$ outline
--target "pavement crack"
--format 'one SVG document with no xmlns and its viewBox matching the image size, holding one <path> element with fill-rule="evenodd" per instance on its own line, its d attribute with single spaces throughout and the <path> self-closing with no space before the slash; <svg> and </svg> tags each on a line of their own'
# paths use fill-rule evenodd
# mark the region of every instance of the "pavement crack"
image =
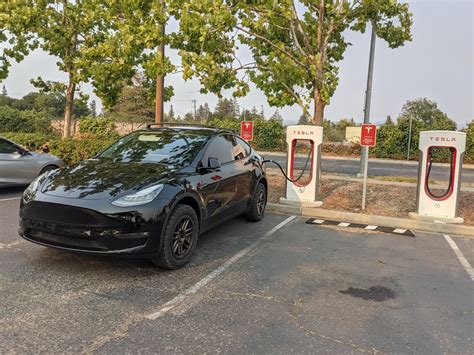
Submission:
<svg viewBox="0 0 474 355">
<path fill-rule="evenodd" d="M 226 295 L 232 296 L 248 298 L 257 298 L 266 300 L 270 300 L 275 301 L 274 297 L 270 296 L 265 296 L 260 294 L 250 293 L 245 293 L 228 291 L 224 291 L 223 294 L 228 294 Z"/>
<path fill-rule="evenodd" d="M 142 317 L 137 316 L 133 316 L 122 323 L 108 334 L 100 335 L 93 340 L 93 342 L 82 351 L 82 354 L 91 354 L 95 352 L 112 341 L 123 338 L 127 335 L 129 330 L 131 326 L 141 321 Z"/>
<path fill-rule="evenodd" d="M 327 340 L 343 345 L 349 346 L 355 350 L 361 352 L 373 354 L 384 354 L 384 352 L 373 347 L 371 348 L 365 348 L 352 342 L 353 341 L 347 341 L 329 336 L 323 334 L 313 330 L 309 329 L 297 321 L 297 317 L 290 315 L 292 323 L 298 328 L 305 333 L 306 336 L 312 335 Z"/>
</svg>

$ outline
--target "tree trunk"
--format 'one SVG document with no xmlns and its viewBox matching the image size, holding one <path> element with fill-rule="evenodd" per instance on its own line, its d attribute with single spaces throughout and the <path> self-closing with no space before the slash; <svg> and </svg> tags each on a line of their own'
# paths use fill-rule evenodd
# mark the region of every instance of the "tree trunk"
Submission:
<svg viewBox="0 0 474 355">
<path fill-rule="evenodd" d="M 64 117 L 64 125 L 63 138 L 69 138 L 71 135 L 72 116 L 73 112 L 73 106 L 76 84 L 70 79 L 67 89 L 66 96 L 65 110 Z"/>
<path fill-rule="evenodd" d="M 314 112 L 312 120 L 313 124 L 317 126 L 323 126 L 324 111 L 325 105 L 320 96 L 319 92 L 315 89 L 314 96 Z"/>
</svg>

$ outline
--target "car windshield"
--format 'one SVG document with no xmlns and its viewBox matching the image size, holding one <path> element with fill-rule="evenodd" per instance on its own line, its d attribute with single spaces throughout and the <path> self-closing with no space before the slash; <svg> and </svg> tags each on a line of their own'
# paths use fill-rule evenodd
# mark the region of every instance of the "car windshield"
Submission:
<svg viewBox="0 0 474 355">
<path fill-rule="evenodd" d="M 209 137 L 198 132 L 189 131 L 183 132 L 170 129 L 149 132 L 143 131 L 133 133 L 124 137 L 113 144 L 99 155 L 99 159 L 110 159 L 116 162 L 163 163 L 161 164 L 179 165 L 190 164 L 208 138 Z"/>
</svg>

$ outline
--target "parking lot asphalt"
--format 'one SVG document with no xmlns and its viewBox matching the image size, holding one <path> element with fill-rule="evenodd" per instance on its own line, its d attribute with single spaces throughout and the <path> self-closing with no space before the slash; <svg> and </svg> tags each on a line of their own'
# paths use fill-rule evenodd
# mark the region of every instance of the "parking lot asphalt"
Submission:
<svg viewBox="0 0 474 355">
<path fill-rule="evenodd" d="M 201 236 L 195 256 L 189 265 L 178 271 L 162 271 L 146 261 L 87 256 L 49 249 L 23 241 L 17 236 L 19 191 L 1 191 L 0 200 L 0 353 L 68 353 L 72 352 L 93 353 L 311 353 L 320 352 L 351 353 L 355 352 L 444 353 L 469 353 L 473 346 L 474 313 L 474 283 L 444 236 L 416 233 L 416 238 L 304 224 L 305 218 L 268 214 L 262 222 L 254 224 L 238 218 Z M 450 236 L 470 265 L 474 265 L 474 239 Z"/>
</svg>

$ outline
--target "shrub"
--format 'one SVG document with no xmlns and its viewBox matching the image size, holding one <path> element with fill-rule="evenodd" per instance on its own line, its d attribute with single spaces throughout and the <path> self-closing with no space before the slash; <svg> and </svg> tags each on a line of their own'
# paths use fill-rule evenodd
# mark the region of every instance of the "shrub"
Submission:
<svg viewBox="0 0 474 355">
<path fill-rule="evenodd" d="M 105 139 L 116 139 L 120 136 L 115 130 L 116 127 L 113 119 L 109 117 L 88 117 L 84 118 L 81 118 L 78 123 L 80 135 L 80 137 L 90 139 L 94 138 Z"/>
<path fill-rule="evenodd" d="M 474 120 L 473 120 L 464 131 L 467 135 L 466 149 L 464 159 L 464 163 L 467 163 L 474 164 Z"/>
<path fill-rule="evenodd" d="M 208 121 L 209 125 L 223 129 L 224 129 L 236 132 L 240 132 L 240 122 L 234 119 L 230 118 L 226 118 L 222 119 L 218 118 L 213 118 Z"/>
<path fill-rule="evenodd" d="M 255 149 L 266 150 L 281 150 L 284 145 L 284 135 L 285 129 L 281 121 L 275 120 L 265 120 L 260 118 L 254 119 L 254 140 L 250 143 Z M 230 118 L 226 118 L 222 119 L 218 118 L 212 118 L 208 123 L 209 125 L 232 131 L 239 133 L 241 128 L 240 125 L 240 121 Z"/>
<path fill-rule="evenodd" d="M 54 140 L 49 143 L 49 149 L 50 153 L 55 155 L 62 159 L 67 164 L 72 164 L 82 160 L 90 158 L 109 146 L 114 141 L 112 140 L 86 139 L 64 139 L 62 140 Z"/>
<path fill-rule="evenodd" d="M 57 138 L 53 136 L 40 133 L 16 133 L 8 132 L 6 133 L 0 133 L 0 137 L 1 136 L 14 142 L 18 144 L 31 151 L 41 150 L 49 141 L 56 139 Z"/>
<path fill-rule="evenodd" d="M 0 132 L 13 132 L 36 133 L 50 134 L 52 131 L 50 120 L 45 117 L 43 113 L 32 110 L 21 111 L 7 106 L 0 106 Z"/>
<path fill-rule="evenodd" d="M 355 157 L 360 156 L 361 148 L 359 144 L 354 143 L 346 144 L 334 142 L 324 142 L 322 145 L 322 152 L 328 155 L 343 156 L 351 156 Z"/>
<path fill-rule="evenodd" d="M 281 150 L 283 146 L 285 146 L 284 138 L 285 134 L 285 128 L 282 122 L 277 120 L 265 120 L 261 118 L 254 120 L 254 139 L 253 144 L 256 149 L 267 150 Z"/>
</svg>

